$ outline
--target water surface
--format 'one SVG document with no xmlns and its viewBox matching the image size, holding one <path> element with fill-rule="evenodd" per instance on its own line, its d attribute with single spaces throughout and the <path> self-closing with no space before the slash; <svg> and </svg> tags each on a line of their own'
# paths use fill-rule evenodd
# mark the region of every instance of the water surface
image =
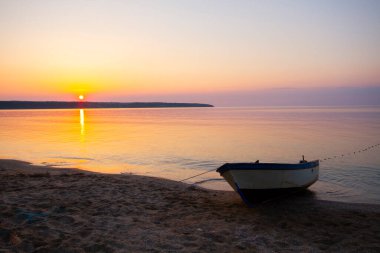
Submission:
<svg viewBox="0 0 380 253">
<path fill-rule="evenodd" d="M 380 107 L 257 107 L 255 108 L 168 108 L 146 109 L 81 109 L 53 110 L 0 110 L 0 157 L 24 160 L 39 164 L 80 168 L 95 171 L 109 173 L 130 173 L 155 176 L 178 180 L 218 167 L 226 162 L 249 162 L 259 160 L 263 162 L 297 162 L 303 155 L 310 160 L 339 156 L 333 159 L 321 162 L 320 181 L 310 188 L 319 198 L 353 202 L 380 203 L 380 148 L 375 148 L 355 154 L 351 152 L 380 143 Z M 201 185 L 209 188 L 230 190 L 229 186 L 222 181 L 209 181 Z M 220 177 L 215 171 L 187 181 L 191 183 Z"/>
</svg>

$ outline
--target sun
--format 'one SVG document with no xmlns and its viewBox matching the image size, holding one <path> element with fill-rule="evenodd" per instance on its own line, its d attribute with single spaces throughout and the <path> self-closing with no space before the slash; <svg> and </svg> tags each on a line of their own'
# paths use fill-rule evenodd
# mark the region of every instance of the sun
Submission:
<svg viewBox="0 0 380 253">
<path fill-rule="evenodd" d="M 78 96 L 79 100 L 83 100 L 84 98 L 84 96 L 82 95 L 80 95 Z"/>
</svg>

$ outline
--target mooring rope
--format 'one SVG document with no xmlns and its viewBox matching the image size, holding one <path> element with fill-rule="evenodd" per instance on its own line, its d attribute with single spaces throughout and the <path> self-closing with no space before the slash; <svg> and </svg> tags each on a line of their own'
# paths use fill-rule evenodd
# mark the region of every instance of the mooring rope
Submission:
<svg viewBox="0 0 380 253">
<path fill-rule="evenodd" d="M 193 183 L 192 185 L 201 184 L 212 181 L 224 181 L 224 179 L 222 178 L 209 178 L 211 179 L 207 179 L 199 181 Z"/>
<path fill-rule="evenodd" d="M 213 169 L 211 169 L 205 172 L 200 173 L 190 177 L 183 179 L 177 182 L 182 182 L 187 180 L 190 179 L 203 175 L 207 173 L 209 173 L 216 170 L 215 169 L 214 167 Z"/>
<path fill-rule="evenodd" d="M 321 163 L 325 161 L 334 159 L 351 155 L 355 155 L 355 154 L 364 152 L 368 151 L 372 149 L 380 146 L 380 144 L 374 144 L 376 145 L 368 146 L 365 148 L 351 152 L 343 154 L 331 156 L 332 157 L 328 157 L 321 159 L 318 160 L 321 162 Z"/>
<path fill-rule="evenodd" d="M 380 143 L 370 146 L 366 147 L 366 148 L 351 152 L 339 155 L 337 155 L 321 159 L 318 160 L 321 162 L 321 163 L 325 161 L 335 159 L 341 157 L 352 155 L 357 154 L 355 153 L 360 153 L 368 151 L 372 149 L 380 146 Z M 209 170 L 192 176 L 181 180 L 177 182 L 182 182 L 199 176 L 215 171 L 215 168 Z M 215 180 L 213 179 L 206 179 L 208 180 L 199 181 L 192 184 L 192 185 L 197 184 L 203 183 L 208 181 Z"/>
</svg>

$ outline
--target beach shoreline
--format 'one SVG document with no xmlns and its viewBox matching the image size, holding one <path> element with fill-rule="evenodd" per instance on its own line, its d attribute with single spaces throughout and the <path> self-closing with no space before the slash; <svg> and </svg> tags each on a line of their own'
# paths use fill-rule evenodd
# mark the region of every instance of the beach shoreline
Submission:
<svg viewBox="0 0 380 253">
<path fill-rule="evenodd" d="M 58 252 L 228 252 L 291 252 L 297 251 L 360 252 L 380 252 L 380 205 L 335 202 L 316 199 L 311 191 L 306 191 L 298 195 L 258 205 L 249 209 L 235 192 L 208 190 L 165 179 L 127 174 L 103 174 L 74 169 L 57 168 L 46 166 L 37 166 L 23 161 L 0 159 L 0 252 L 50 252 L 54 250 Z"/>
</svg>

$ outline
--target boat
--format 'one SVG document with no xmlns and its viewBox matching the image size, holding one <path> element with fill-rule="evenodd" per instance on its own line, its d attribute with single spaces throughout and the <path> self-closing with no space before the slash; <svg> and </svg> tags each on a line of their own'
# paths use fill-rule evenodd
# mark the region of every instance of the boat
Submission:
<svg viewBox="0 0 380 253">
<path fill-rule="evenodd" d="M 257 161 L 253 163 L 227 163 L 218 168 L 217 171 L 241 197 L 246 204 L 250 206 L 257 203 L 276 197 L 286 195 L 293 192 L 305 189 L 317 181 L 319 176 L 319 160 L 311 161 L 309 162 L 303 159 L 297 163 L 293 164 L 283 163 L 261 163 Z"/>
</svg>

